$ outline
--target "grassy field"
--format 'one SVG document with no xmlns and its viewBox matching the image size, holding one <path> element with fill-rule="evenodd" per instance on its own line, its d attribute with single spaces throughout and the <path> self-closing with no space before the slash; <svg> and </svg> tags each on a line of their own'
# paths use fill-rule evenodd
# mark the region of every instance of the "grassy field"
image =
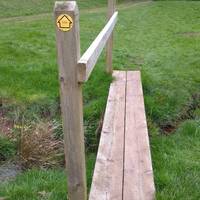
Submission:
<svg viewBox="0 0 200 200">
<path fill-rule="evenodd" d="M 200 2 L 194 1 L 166 2 L 162 1 L 138 5 L 132 4 L 128 6 L 120 7 L 120 19 L 115 34 L 114 69 L 140 69 L 142 73 L 146 109 L 151 140 L 151 146 L 157 195 L 158 200 L 197 200 L 200 196 L 199 188 L 200 179 L 200 80 Z M 27 121 L 42 120 L 47 116 L 43 113 L 48 113 L 48 120 L 59 119 L 59 97 L 58 74 L 57 70 L 54 26 L 51 14 L 47 14 L 53 9 L 52 1 L 46 1 L 45 7 L 40 0 L 37 5 L 32 1 L 20 1 L 16 0 L 12 2 L 13 12 L 5 12 L 4 8 L 0 6 L 1 25 L 0 30 L 0 94 L 3 108 L 8 108 L 9 112 L 8 117 L 16 119 L 26 118 Z M 12 182 L 0 185 L 0 197 L 8 197 L 9 200 L 66 199 L 65 190 L 66 181 L 63 175 L 63 170 L 50 170 L 42 171 L 37 168 L 24 173 Z M 103 53 L 89 81 L 84 86 L 84 118 L 86 130 L 86 144 L 88 148 L 87 164 L 88 172 L 88 185 L 90 185 L 95 157 L 92 153 L 96 146 L 96 137 L 94 133 L 98 125 L 99 120 L 104 110 L 109 86 L 112 78 L 105 73 L 105 57 Z M 106 9 L 95 9 L 92 13 L 82 9 L 80 22 L 81 30 L 81 51 L 84 52 L 105 23 Z M 89 1 L 80 1 L 80 8 L 96 7 L 104 5 L 105 1 L 101 0 L 89 6 Z M 19 16 L 33 14 L 34 16 L 8 19 L 7 16 Z M 11 6 L 4 1 L 0 0 L 0 4 L 7 8 Z"/>
<path fill-rule="evenodd" d="M 48 13 L 52 12 L 55 0 L 15 0 L 10 3 L 9 4 L 7 0 L 1 0 L 0 3 L 0 18 L 10 17 L 19 16 L 23 16 L 44 13 Z M 92 8 L 101 6 L 105 6 L 107 1 L 105 0 L 100 0 L 96 1 L 86 0 L 83 1 L 81 0 L 76 1 L 78 2 L 80 8 Z"/>
<path fill-rule="evenodd" d="M 7 0 L 0 0 L 0 18 L 13 17 L 20 16 L 24 16 L 40 14 L 45 13 L 50 13 L 52 12 L 55 0 L 15 0 L 10 3 L 9 4 Z M 81 9 L 96 8 L 104 6 L 108 5 L 107 4 L 107 0 L 93 0 L 95 1 L 89 0 L 77 0 L 79 8 Z M 119 0 L 116 2 L 120 3 L 132 1 L 130 0 Z M 60 1 L 62 0 L 57 0 Z"/>
</svg>

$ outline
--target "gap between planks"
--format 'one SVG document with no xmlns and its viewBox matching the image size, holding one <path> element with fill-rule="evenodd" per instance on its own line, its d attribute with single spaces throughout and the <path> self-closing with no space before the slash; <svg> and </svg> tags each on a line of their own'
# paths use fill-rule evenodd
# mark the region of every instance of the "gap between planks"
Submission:
<svg viewBox="0 0 200 200">
<path fill-rule="evenodd" d="M 125 137 L 125 141 L 124 152 L 125 150 L 124 159 L 124 173 L 123 196 L 123 200 L 153 200 L 154 198 L 155 188 L 154 184 L 152 164 L 151 157 L 149 141 L 146 119 L 143 94 L 140 71 L 127 71 L 126 92 L 126 110 Z"/>
<path fill-rule="evenodd" d="M 146 120 L 142 87 L 140 76 L 140 72 L 138 71 L 130 72 L 132 71 L 114 71 L 113 75 L 115 79 L 111 85 L 107 103 L 105 116 L 99 148 L 91 190 L 90 196 L 90 200 L 150 200 L 154 199 L 154 192 L 155 192 L 149 142 Z"/>
</svg>

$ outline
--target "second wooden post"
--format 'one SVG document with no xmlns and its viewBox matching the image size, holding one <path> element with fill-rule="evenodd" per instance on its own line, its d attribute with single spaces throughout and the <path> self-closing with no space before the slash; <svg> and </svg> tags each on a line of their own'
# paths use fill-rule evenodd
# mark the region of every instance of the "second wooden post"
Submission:
<svg viewBox="0 0 200 200">
<path fill-rule="evenodd" d="M 112 62 L 113 44 L 113 33 L 112 33 L 107 43 L 106 52 L 106 71 L 111 74 L 112 74 L 113 70 Z M 116 0 L 108 0 L 108 10 L 107 17 L 109 21 L 110 19 L 114 13 L 116 8 Z"/>
<path fill-rule="evenodd" d="M 76 1 L 68 1 L 66 2 L 56 2 L 54 10 L 56 27 L 57 48 L 58 54 L 59 73 L 61 102 L 64 135 L 65 153 L 67 171 L 68 189 L 68 196 L 70 200 L 86 200 L 87 198 L 86 180 L 85 157 L 84 139 L 83 120 L 82 86 L 78 83 L 77 76 L 77 64 L 80 57 L 80 48 L 79 25 L 79 13 Z"/>
</svg>

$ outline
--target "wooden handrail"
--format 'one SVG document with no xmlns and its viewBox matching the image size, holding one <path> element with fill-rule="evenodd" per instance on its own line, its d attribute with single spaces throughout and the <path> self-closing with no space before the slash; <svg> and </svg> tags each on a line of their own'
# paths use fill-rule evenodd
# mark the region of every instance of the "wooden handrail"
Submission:
<svg viewBox="0 0 200 200">
<path fill-rule="evenodd" d="M 118 12 L 115 12 L 106 25 L 96 38 L 91 45 L 83 55 L 78 62 L 78 80 L 80 83 L 85 82 L 87 81 L 98 59 L 109 38 L 112 33 L 117 21 L 118 16 Z"/>
</svg>

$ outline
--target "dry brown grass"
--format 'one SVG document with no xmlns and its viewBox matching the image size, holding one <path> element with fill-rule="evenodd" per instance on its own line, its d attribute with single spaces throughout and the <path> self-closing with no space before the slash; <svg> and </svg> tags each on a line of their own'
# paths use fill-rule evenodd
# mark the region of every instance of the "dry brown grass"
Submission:
<svg viewBox="0 0 200 200">
<path fill-rule="evenodd" d="M 21 159 L 22 161 L 22 165 L 27 168 L 35 166 L 40 167 L 46 167 L 44 168 L 55 166 L 59 166 L 64 164 L 64 148 L 63 141 L 55 139 L 53 136 L 53 127 L 51 123 L 49 122 L 41 122 L 33 126 L 27 127 L 23 127 L 21 131 L 20 150 L 19 149 Z"/>
</svg>

